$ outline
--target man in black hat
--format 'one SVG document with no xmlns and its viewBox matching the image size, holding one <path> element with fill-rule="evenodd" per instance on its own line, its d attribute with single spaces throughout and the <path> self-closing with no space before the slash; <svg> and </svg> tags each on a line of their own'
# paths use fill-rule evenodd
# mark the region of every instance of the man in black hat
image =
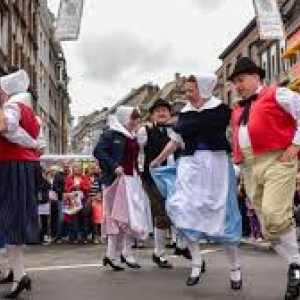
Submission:
<svg viewBox="0 0 300 300">
<path fill-rule="evenodd" d="M 158 99 L 149 109 L 150 113 L 151 125 L 145 126 L 140 129 L 138 133 L 138 140 L 144 151 L 144 161 L 143 180 L 144 188 L 150 198 L 155 227 L 154 232 L 154 244 L 155 244 L 153 256 L 153 261 L 161 268 L 172 268 L 172 266 L 165 257 L 165 244 L 166 232 L 170 226 L 168 217 L 165 210 L 165 201 L 160 194 L 150 174 L 149 165 L 158 155 L 164 148 L 170 140 L 169 135 L 172 129 L 170 124 L 171 116 L 171 105 L 163 99 Z M 165 165 L 173 161 L 174 163 L 174 156 L 163 163 Z"/>
<path fill-rule="evenodd" d="M 265 76 L 265 71 L 255 64 L 251 59 L 244 57 L 239 59 L 229 79 L 233 84 L 237 93 L 241 98 L 234 110 L 232 118 L 233 130 L 233 146 L 235 163 L 242 164 L 247 194 L 254 204 L 261 221 L 265 237 L 271 241 L 276 251 L 288 261 L 289 265 L 287 289 L 285 296 L 285 300 L 293 300 L 299 298 L 300 276 L 300 259 L 293 217 L 293 198 L 295 190 L 298 162 L 297 157 L 300 147 L 300 95 L 286 88 L 265 86 L 261 83 Z"/>
</svg>

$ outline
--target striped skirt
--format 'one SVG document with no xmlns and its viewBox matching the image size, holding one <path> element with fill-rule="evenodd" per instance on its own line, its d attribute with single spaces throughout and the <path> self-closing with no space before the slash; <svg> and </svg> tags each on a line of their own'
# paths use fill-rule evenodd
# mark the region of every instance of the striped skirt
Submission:
<svg viewBox="0 0 300 300">
<path fill-rule="evenodd" d="M 4 240 L 5 244 L 18 245 L 37 243 L 39 239 L 38 212 L 38 202 L 37 197 L 41 171 L 39 162 L 11 161 L 5 162 L 1 161 L 0 164 L 0 237 Z"/>
</svg>

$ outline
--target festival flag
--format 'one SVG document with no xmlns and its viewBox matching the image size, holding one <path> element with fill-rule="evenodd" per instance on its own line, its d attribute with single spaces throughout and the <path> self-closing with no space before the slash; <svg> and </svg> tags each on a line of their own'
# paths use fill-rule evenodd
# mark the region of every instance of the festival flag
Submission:
<svg viewBox="0 0 300 300">
<path fill-rule="evenodd" d="M 283 23 L 277 2 L 276 0 L 253 0 L 255 10 L 257 18 L 260 36 L 261 39 L 268 40 L 285 39 L 285 32 Z"/>
<path fill-rule="evenodd" d="M 82 15 L 83 10 L 84 0 L 61 0 L 59 10 L 56 28 L 55 36 L 58 41 L 64 41 L 77 40 L 79 35 L 80 28 Z"/>
</svg>

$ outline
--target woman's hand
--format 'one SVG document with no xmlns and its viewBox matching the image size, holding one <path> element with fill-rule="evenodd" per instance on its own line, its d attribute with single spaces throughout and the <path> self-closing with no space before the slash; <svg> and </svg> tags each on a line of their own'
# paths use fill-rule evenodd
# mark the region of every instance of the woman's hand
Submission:
<svg viewBox="0 0 300 300">
<path fill-rule="evenodd" d="M 123 175 L 124 175 L 124 170 L 122 166 L 120 166 L 115 169 L 115 174 L 119 177 Z"/>
<path fill-rule="evenodd" d="M 7 122 L 6 117 L 2 109 L 0 107 L 0 133 L 6 130 L 7 126 Z"/>
<path fill-rule="evenodd" d="M 292 144 L 292 145 L 289 146 L 285 151 L 279 158 L 279 161 L 283 163 L 287 163 L 292 161 L 297 158 L 300 148 L 300 146 Z"/>
<path fill-rule="evenodd" d="M 149 169 L 153 169 L 156 168 L 160 166 L 160 162 L 156 159 L 152 161 L 149 166 L 151 168 Z"/>
</svg>

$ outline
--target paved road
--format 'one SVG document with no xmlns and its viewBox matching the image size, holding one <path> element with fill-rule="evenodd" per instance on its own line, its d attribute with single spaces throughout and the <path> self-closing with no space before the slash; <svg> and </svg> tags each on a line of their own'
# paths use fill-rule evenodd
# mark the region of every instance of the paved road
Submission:
<svg viewBox="0 0 300 300">
<path fill-rule="evenodd" d="M 257 252 L 245 247 L 241 252 L 244 266 L 244 287 L 242 291 L 236 292 L 231 291 L 229 287 L 227 265 L 225 256 L 221 248 L 209 246 L 205 250 L 205 257 L 208 271 L 202 278 L 200 284 L 194 287 L 185 287 L 185 281 L 189 273 L 189 262 L 181 258 L 169 257 L 176 267 L 172 270 L 160 270 L 153 265 L 150 259 L 151 249 L 138 250 L 138 255 L 143 268 L 137 271 L 132 270 L 116 273 L 101 266 L 101 260 L 104 250 L 103 246 L 81 246 L 57 245 L 59 246 L 45 246 L 27 250 L 27 263 L 30 275 L 34 281 L 33 290 L 30 294 L 23 295 L 22 299 L 51 300 L 92 300 L 96 299 L 109 300 L 129 299 L 134 300 L 194 300 L 198 299 L 221 300 L 233 299 L 278 300 L 283 299 L 283 294 L 285 287 L 286 277 L 283 263 L 273 252 Z M 0 290 L 0 296 L 7 287 L 2 286 Z"/>
</svg>

